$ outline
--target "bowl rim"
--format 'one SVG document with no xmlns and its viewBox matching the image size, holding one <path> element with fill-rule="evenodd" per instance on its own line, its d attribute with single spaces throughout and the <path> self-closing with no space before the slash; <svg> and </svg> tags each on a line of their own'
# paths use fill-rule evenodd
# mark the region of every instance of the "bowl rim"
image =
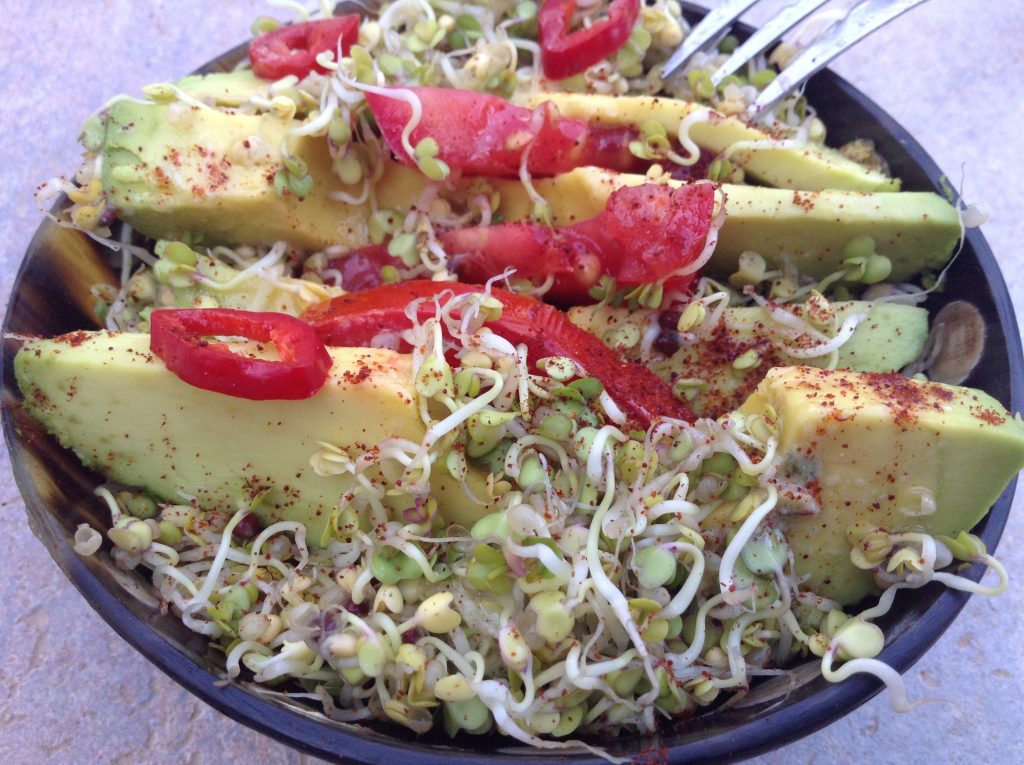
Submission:
<svg viewBox="0 0 1024 765">
<path fill-rule="evenodd" d="M 410 733 L 408 742 L 361 725 L 333 722 L 247 691 L 240 684 L 226 684 L 137 617 L 68 545 L 64 530 L 48 510 L 37 517 L 27 510 L 31 506 L 47 510 L 20 455 L 23 447 L 9 408 L 4 406 L 2 417 L 4 435 L 16 484 L 24 501 L 31 529 L 85 600 L 122 638 L 182 687 L 229 717 L 298 750 L 328 759 L 345 759 L 367 763 L 390 763 L 403 756 L 423 765 L 446 765 L 490 760 L 545 763 L 560 760 L 597 765 L 605 760 L 574 753 L 525 750 L 484 752 L 443 745 L 424 748 Z M 871 699 L 884 687 L 878 680 L 860 674 L 837 684 L 829 684 L 815 694 L 745 723 L 733 731 L 667 748 L 668 761 L 676 763 L 710 760 L 726 763 L 772 750 L 815 732 Z M 1010 377 L 1010 411 L 1019 411 L 1024 403 L 1024 352 L 1009 292 L 993 253 L 979 229 L 964 232 L 993 300 L 1005 341 Z M 916 622 L 886 645 L 879 658 L 902 674 L 914 664 L 948 628 L 971 596 L 963 591 L 945 589 Z M 816 75 L 815 82 L 850 99 L 905 149 L 908 156 L 937 188 L 942 171 L 909 132 L 872 100 L 833 71 L 826 69 Z M 981 536 L 990 550 L 994 550 L 1006 524 L 1016 485 L 1015 477 L 986 516 Z M 2 329 L 6 338 L 29 259 L 49 223 L 45 218 L 29 245 L 14 281 Z M 239 59 L 248 47 L 244 42 L 202 66 L 195 73 L 216 72 L 218 62 Z M 984 570 L 976 566 L 968 575 L 978 580 Z M 740 34 L 749 33 L 749 27 L 737 25 Z M 697 10 L 685 3 L 688 13 Z"/>
</svg>

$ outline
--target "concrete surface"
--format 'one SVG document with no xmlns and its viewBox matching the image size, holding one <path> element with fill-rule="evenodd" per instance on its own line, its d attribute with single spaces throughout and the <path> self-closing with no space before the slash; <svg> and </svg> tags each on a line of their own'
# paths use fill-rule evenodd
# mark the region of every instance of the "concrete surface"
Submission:
<svg viewBox="0 0 1024 765">
<path fill-rule="evenodd" d="M 182 690 L 133 651 L 82 600 L 29 532 L 4 452 L 0 472 L 0 534 L 4 575 L 0 579 L 0 760 L 5 763 L 298 763 L 310 760 L 218 714 Z M 73 171 L 77 161 L 76 132 L 83 118 L 109 95 L 183 74 L 246 37 L 251 19 L 268 8 L 257 0 L 139 2 L 131 0 L 3 0 L 0 4 L 0 137 L 0 293 L 6 301 L 20 258 L 40 217 L 31 198 L 35 185 L 50 176 Z M 1005 271 L 1017 306 L 1024 306 L 1024 261 L 1021 257 L 1024 182 L 1020 168 L 1024 110 L 1024 6 L 1016 0 L 933 0 L 885 29 L 840 60 L 835 67 L 876 100 L 915 135 L 954 180 L 964 167 L 966 196 L 984 203 L 993 215 L 984 230 Z M 880 697 L 829 728 L 754 762 L 805 763 L 889 762 L 904 765 L 966 761 L 990 763 L 1024 762 L 1024 721 L 1019 684 L 1024 672 L 1019 620 L 1024 616 L 1024 589 L 1017 584 L 1010 594 L 993 601 L 973 597 L 957 623 L 906 677 L 912 699 L 940 699 L 905 715 L 895 715 Z M 998 552 L 1018 582 L 1024 568 L 1024 511 L 1018 506 Z"/>
</svg>

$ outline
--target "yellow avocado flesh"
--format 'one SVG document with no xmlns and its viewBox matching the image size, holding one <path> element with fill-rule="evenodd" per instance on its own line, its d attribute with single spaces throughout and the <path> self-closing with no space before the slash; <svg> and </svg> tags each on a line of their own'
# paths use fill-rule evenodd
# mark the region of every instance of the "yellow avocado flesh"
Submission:
<svg viewBox="0 0 1024 765">
<path fill-rule="evenodd" d="M 807 577 L 805 588 L 848 605 L 877 590 L 869 573 L 852 565 L 847 530 L 859 521 L 891 531 L 913 531 L 952 536 L 978 523 L 1008 484 L 1024 466 L 1024 426 L 989 395 L 973 389 L 914 381 L 901 376 L 823 370 L 809 367 L 782 367 L 771 370 L 740 411 L 748 415 L 762 414 L 776 422 L 779 432 L 777 483 L 784 508 L 792 485 L 800 485 L 817 499 L 821 511 L 814 515 L 780 514 L 779 522 L 794 553 L 796 572 Z M 932 508 L 922 497 L 934 500 Z"/>
<path fill-rule="evenodd" d="M 726 214 L 713 255 L 702 272 L 720 278 L 735 272 L 740 254 L 750 249 L 761 254 L 772 269 L 789 261 L 802 273 L 819 279 L 843 269 L 843 248 L 855 237 L 866 234 L 874 239 L 877 251 L 892 260 L 891 281 L 905 280 L 925 269 L 939 269 L 948 262 L 960 238 L 960 225 L 955 209 L 937 194 L 926 192 L 901 192 L 797 191 L 725 184 L 720 187 Z M 605 208 L 608 196 L 619 187 L 643 184 L 646 177 L 585 167 L 552 178 L 533 181 L 538 192 L 551 203 L 554 224 L 566 225 L 595 216 Z M 494 182 L 501 193 L 500 212 L 509 220 L 527 219 L 533 204 L 515 181 Z"/>
<path fill-rule="evenodd" d="M 726 117 L 700 104 L 665 97 L 645 96 L 618 96 L 568 93 L 538 93 L 517 98 L 518 103 L 532 108 L 546 101 L 554 103 L 563 116 L 584 120 L 596 125 L 642 127 L 645 122 L 655 122 L 663 126 L 670 137 L 675 137 L 683 120 L 698 112 L 710 112 L 710 119 L 692 124 L 688 134 L 700 147 L 717 154 L 737 146 L 728 156 L 730 162 L 743 168 L 746 174 L 768 185 L 784 189 L 819 190 L 830 189 L 869 192 L 900 190 L 900 181 L 860 165 L 837 151 L 824 146 L 808 144 L 799 148 L 777 148 L 766 146 L 744 148 L 738 144 L 776 140 L 769 134 L 734 117 Z"/>
<path fill-rule="evenodd" d="M 183 382 L 150 353 L 148 334 L 84 333 L 27 343 L 15 357 L 15 371 L 28 411 L 87 465 L 115 482 L 144 489 L 166 502 L 183 503 L 193 496 L 202 508 L 231 512 L 265 486 L 272 489 L 255 511 L 265 523 L 286 519 L 305 523 L 312 544 L 319 543 L 331 511 L 352 483 L 351 475 L 318 476 L 308 462 L 323 442 L 349 450 L 354 456 L 393 436 L 420 442 L 425 431 L 415 405 L 410 356 L 383 349 L 331 348 L 333 367 L 324 387 L 308 399 L 293 401 L 253 401 L 203 390 Z M 468 497 L 458 481 L 434 473 L 431 490 L 447 520 L 469 526 L 488 510 Z"/>
<path fill-rule="evenodd" d="M 325 137 L 289 137 L 289 153 L 305 162 L 314 181 L 311 193 L 305 199 L 275 191 L 274 176 L 283 167 L 281 149 L 287 130 L 300 124 L 267 115 L 247 115 L 176 104 L 172 106 L 119 101 L 110 108 L 102 159 L 102 183 L 108 201 L 128 223 L 152 238 L 180 239 L 195 231 L 204 234 L 204 243 L 255 244 L 283 241 L 309 249 L 320 249 L 332 243 L 355 248 L 368 243 L 366 225 L 370 204 L 348 204 L 329 197 L 339 191 L 358 198 L 362 185 L 345 186 L 333 171 Z M 376 190 L 380 206 L 407 209 L 426 185 L 424 177 L 415 170 L 396 163 L 387 163 Z"/>
<path fill-rule="evenodd" d="M 273 82 L 259 77 L 253 73 L 251 69 L 241 69 L 229 72 L 218 72 L 201 75 L 189 75 L 175 83 L 177 87 L 190 96 L 204 102 L 211 102 L 220 106 L 237 107 L 246 102 L 254 95 L 259 94 L 269 99 L 270 95 L 269 89 Z"/>
<path fill-rule="evenodd" d="M 824 366 L 830 361 L 827 354 L 809 359 L 800 359 L 787 353 L 787 348 L 804 348 L 822 342 L 808 334 L 795 338 L 779 334 L 784 329 L 759 306 L 725 308 L 719 324 L 704 337 L 683 345 L 671 356 L 648 359 L 645 363 L 651 370 L 671 384 L 682 378 L 697 383 L 687 386 L 693 397 L 686 401 L 697 415 L 717 417 L 741 405 L 770 367 L 797 364 Z M 898 304 L 847 301 L 831 303 L 830 308 L 839 324 L 853 314 L 864 314 L 851 337 L 838 349 L 837 367 L 859 371 L 892 372 L 902 368 L 921 356 L 928 334 L 928 312 L 923 308 Z M 657 311 L 605 306 L 573 307 L 567 312 L 571 321 L 608 342 L 621 332 L 626 323 L 633 323 L 641 334 L 658 321 Z M 807 304 L 781 304 L 776 308 L 790 315 L 806 319 L 810 310 Z M 759 357 L 756 365 L 737 370 L 732 363 L 753 349 Z M 639 344 L 623 353 L 632 360 L 642 360 Z"/>
</svg>

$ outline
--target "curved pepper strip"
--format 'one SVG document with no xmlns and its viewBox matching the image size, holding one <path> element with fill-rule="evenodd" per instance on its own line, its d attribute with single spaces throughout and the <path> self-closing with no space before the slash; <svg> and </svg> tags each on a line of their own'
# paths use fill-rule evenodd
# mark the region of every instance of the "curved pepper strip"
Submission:
<svg viewBox="0 0 1024 765">
<path fill-rule="evenodd" d="M 332 360 L 317 332 L 307 323 L 289 315 L 275 312 L 257 312 L 229 309 L 163 309 L 152 312 L 150 349 L 183 381 L 198 388 L 249 400 L 296 400 L 311 397 L 322 387 L 330 372 Z M 207 340 L 213 336 L 240 336 L 260 343 L 273 342 L 280 360 L 249 357 L 232 351 L 227 344 Z"/>
<path fill-rule="evenodd" d="M 634 424 L 645 429 L 655 418 L 662 416 L 692 421 L 694 416 L 691 410 L 673 395 L 668 385 L 645 367 L 627 361 L 606 346 L 594 335 L 571 323 L 566 315 L 555 308 L 528 296 L 492 287 L 491 294 L 503 304 L 502 316 L 487 323 L 492 330 L 513 343 L 526 345 L 529 357 L 534 360 L 560 355 L 572 359 L 589 375 L 597 379 Z M 419 316 L 424 320 L 435 314 L 433 299 L 444 294 L 457 295 L 483 291 L 483 286 L 416 280 L 343 295 L 310 308 L 300 317 L 313 326 L 327 345 L 368 346 L 376 335 L 408 329 L 411 322 L 404 312 L 412 301 L 423 300 Z"/>
<path fill-rule="evenodd" d="M 289 75 L 303 78 L 311 72 L 327 73 L 325 69 L 316 63 L 316 56 L 327 50 L 336 51 L 340 43 L 342 56 L 347 55 L 351 46 L 357 42 L 360 20 L 358 13 L 292 24 L 262 34 L 250 43 L 250 60 L 254 74 L 265 79 L 277 80 Z"/>
<path fill-rule="evenodd" d="M 572 32 L 568 30 L 578 6 L 577 0 L 546 0 L 538 14 L 539 36 L 542 66 L 546 78 L 553 80 L 560 80 L 577 75 L 593 65 L 609 57 L 623 47 L 629 38 L 640 11 L 640 0 L 613 0 L 610 4 L 607 18 Z"/>
</svg>

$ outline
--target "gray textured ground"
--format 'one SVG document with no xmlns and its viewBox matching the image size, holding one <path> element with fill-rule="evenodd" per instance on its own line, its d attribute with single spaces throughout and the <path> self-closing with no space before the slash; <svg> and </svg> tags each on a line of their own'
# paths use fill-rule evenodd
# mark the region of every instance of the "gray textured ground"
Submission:
<svg viewBox="0 0 1024 765">
<path fill-rule="evenodd" d="M 205 707 L 135 654 L 80 598 L 29 532 L 4 452 L 0 469 L 0 534 L 4 576 L 0 580 L 0 759 L 6 763 L 164 763 L 303 762 L 309 760 Z M 76 167 L 75 135 L 81 120 L 108 95 L 183 74 L 246 37 L 250 20 L 266 7 L 255 0 L 138 2 L 130 0 L 2 0 L 0 30 L 0 293 L 5 300 L 22 254 L 39 219 L 30 193 L 37 182 Z M 983 229 L 1002 263 L 1017 306 L 1024 306 L 1021 151 L 1024 114 L 1024 7 L 1016 0 L 933 0 L 879 33 L 835 67 L 875 99 L 909 129 L 954 179 L 965 166 L 967 196 L 987 204 L 993 218 Z M 907 677 L 911 697 L 940 699 L 906 715 L 894 715 L 880 698 L 821 732 L 759 760 L 763 763 L 897 762 L 903 764 L 964 761 L 992 763 L 1024 762 L 1024 721 L 1019 684 L 1024 672 L 1019 621 L 1024 615 L 1024 589 L 1019 586 L 997 602 L 973 598 L 957 623 Z M 998 552 L 1019 581 L 1024 571 L 1024 511 L 1019 506 Z"/>
</svg>

